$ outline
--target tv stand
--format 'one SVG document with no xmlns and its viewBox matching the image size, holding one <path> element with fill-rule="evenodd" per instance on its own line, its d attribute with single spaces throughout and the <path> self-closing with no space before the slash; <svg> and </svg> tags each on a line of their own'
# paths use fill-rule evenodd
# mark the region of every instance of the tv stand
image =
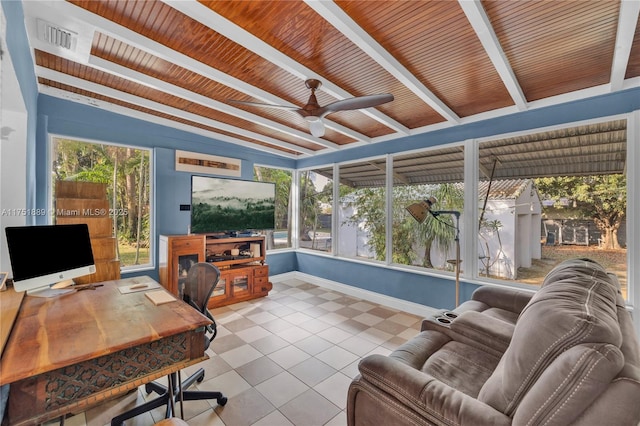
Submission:
<svg viewBox="0 0 640 426">
<path fill-rule="evenodd" d="M 217 266 L 221 273 L 220 279 L 208 303 L 209 308 L 223 306 L 260 297 L 266 296 L 273 286 L 268 279 L 268 266 L 265 262 L 265 240 L 263 236 L 251 237 L 225 237 L 218 234 L 193 234 L 187 235 L 160 236 L 159 245 L 159 272 L 161 284 L 178 298 L 189 268 L 193 264 L 199 262 L 208 262 Z M 237 249 L 239 254 L 230 254 Z"/>
<path fill-rule="evenodd" d="M 231 237 L 233 236 L 230 234 L 213 234 L 209 235 L 209 238 L 216 239 L 232 238 Z"/>
</svg>

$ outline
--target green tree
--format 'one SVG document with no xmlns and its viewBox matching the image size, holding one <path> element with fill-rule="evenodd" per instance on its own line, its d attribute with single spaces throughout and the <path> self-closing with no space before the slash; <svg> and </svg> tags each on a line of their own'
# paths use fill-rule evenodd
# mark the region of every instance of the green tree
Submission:
<svg viewBox="0 0 640 426">
<path fill-rule="evenodd" d="M 617 249 L 621 248 L 618 240 L 617 233 L 625 217 L 627 201 L 626 180 L 625 175 L 618 174 L 610 175 L 582 176 L 538 178 L 535 182 L 539 190 L 546 198 L 550 198 L 556 201 L 556 206 L 560 206 L 560 199 L 565 198 L 572 200 L 577 209 L 575 215 L 592 218 L 602 234 L 603 241 L 602 246 L 608 249 Z"/>
<path fill-rule="evenodd" d="M 449 214 L 444 214 L 437 217 L 428 214 L 426 221 L 418 228 L 418 242 L 424 245 L 425 249 L 423 259 L 423 266 L 429 268 L 434 268 L 431 259 L 431 252 L 434 241 L 441 248 L 446 251 L 455 244 L 456 228 L 453 217 Z M 462 188 L 454 184 L 440 184 L 430 191 L 430 195 L 436 198 L 438 204 L 432 208 L 435 210 L 454 210 L 459 211 L 462 209 L 464 196 Z"/>
<path fill-rule="evenodd" d="M 405 210 L 408 205 L 429 195 L 438 198 L 438 209 L 445 210 L 458 210 L 462 207 L 463 199 L 462 189 L 454 184 L 433 185 L 393 186 L 393 212 L 392 235 L 393 243 L 392 262 L 403 264 L 412 264 L 421 257 L 423 266 L 430 268 L 434 267 L 431 260 L 431 251 L 433 243 L 437 242 L 442 249 L 447 250 L 455 243 L 455 228 L 454 219 L 449 215 L 442 215 L 437 218 L 429 215 L 424 223 L 420 224 Z M 364 188 L 353 192 L 350 196 L 352 206 L 355 213 L 346 222 L 362 225 L 369 233 L 368 243 L 375 253 L 376 259 L 384 261 L 386 249 L 385 194 L 384 188 Z M 424 246 L 424 252 L 420 255 L 414 251 L 416 246 Z"/>
<path fill-rule="evenodd" d="M 254 180 L 258 181 L 275 183 L 275 229 L 287 229 L 287 247 L 291 247 L 291 223 L 290 219 L 292 216 L 292 195 L 291 191 L 292 181 L 292 173 L 289 171 L 275 168 L 254 166 Z M 272 231 L 268 235 L 268 248 L 276 247 Z"/>
<path fill-rule="evenodd" d="M 312 241 L 312 247 L 315 247 L 315 239 L 319 224 L 319 217 L 321 213 L 332 213 L 329 211 L 323 211 L 323 203 L 330 205 L 332 198 L 332 182 L 330 179 L 321 190 L 317 190 L 315 182 L 319 179 L 319 174 L 311 170 L 300 173 L 300 197 L 299 202 L 300 238 L 303 241 Z"/>
<path fill-rule="evenodd" d="M 340 189 L 341 203 L 350 206 L 354 212 L 351 217 L 345 220 L 345 224 L 360 225 L 368 234 L 367 245 L 371 248 L 377 260 L 384 260 L 386 248 L 385 203 L 385 188 L 367 188 L 355 189 L 344 185 L 340 185 Z"/>
<path fill-rule="evenodd" d="M 287 229 L 290 215 L 289 209 L 291 182 L 292 177 L 290 172 L 280 169 L 254 166 L 254 181 L 267 182 L 275 183 L 275 225 L 276 229 Z"/>
<path fill-rule="evenodd" d="M 103 183 L 107 183 L 107 195 L 112 211 L 115 212 L 113 235 L 119 238 L 118 252 L 121 244 L 133 244 L 136 248 L 135 258 L 126 261 L 121 258 L 121 265 L 140 263 L 140 247 L 149 247 L 149 159 L 148 151 L 110 145 L 81 142 L 65 139 L 54 139 L 54 153 L 52 173 L 55 180 L 72 180 Z"/>
</svg>

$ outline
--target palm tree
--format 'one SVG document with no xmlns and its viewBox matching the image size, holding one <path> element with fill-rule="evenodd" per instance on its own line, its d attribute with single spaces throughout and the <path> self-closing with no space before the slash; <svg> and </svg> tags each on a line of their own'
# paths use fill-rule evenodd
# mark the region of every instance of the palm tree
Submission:
<svg viewBox="0 0 640 426">
<path fill-rule="evenodd" d="M 440 215 L 436 217 L 430 214 L 422 225 L 414 221 L 415 233 L 417 239 L 417 243 L 424 247 L 424 252 L 422 266 L 429 268 L 434 268 L 431 258 L 432 247 L 434 242 L 442 249 L 446 252 L 452 247 L 455 241 L 456 233 L 456 226 L 453 221 L 453 217 L 449 215 Z M 437 198 L 437 210 L 461 210 L 463 206 L 463 190 L 459 185 L 453 184 L 439 184 L 430 188 L 429 195 Z"/>
</svg>

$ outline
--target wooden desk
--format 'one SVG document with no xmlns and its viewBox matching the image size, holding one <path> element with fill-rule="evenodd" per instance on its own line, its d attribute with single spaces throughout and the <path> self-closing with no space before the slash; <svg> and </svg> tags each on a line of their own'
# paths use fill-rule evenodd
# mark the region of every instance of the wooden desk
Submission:
<svg viewBox="0 0 640 426">
<path fill-rule="evenodd" d="M 211 321 L 184 302 L 178 301 L 155 306 L 142 292 L 121 294 L 117 287 L 134 283 L 152 281 L 148 276 L 107 282 L 94 290 L 85 290 L 54 298 L 24 297 L 12 331 L 0 360 L 0 385 L 11 383 L 8 410 L 9 425 L 18 425 L 39 423 L 73 412 L 79 412 L 132 389 L 207 358 L 204 352 L 204 327 Z"/>
<path fill-rule="evenodd" d="M 16 292 L 12 286 L 8 286 L 6 290 L 0 292 L 0 358 L 9 337 L 23 298 L 24 296 L 24 292 Z"/>
</svg>

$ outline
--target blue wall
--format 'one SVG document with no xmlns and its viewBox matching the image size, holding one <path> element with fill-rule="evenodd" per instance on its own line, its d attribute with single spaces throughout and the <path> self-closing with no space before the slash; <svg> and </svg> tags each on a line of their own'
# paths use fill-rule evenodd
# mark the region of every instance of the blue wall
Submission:
<svg viewBox="0 0 640 426">
<path fill-rule="evenodd" d="M 34 70 L 34 65 L 30 54 L 24 22 L 22 2 L 2 0 L 1 4 L 6 20 L 6 41 L 27 113 L 27 121 L 26 142 L 27 146 L 26 183 L 26 209 L 35 209 L 37 205 L 36 198 L 36 154 L 37 103 L 38 95 L 37 82 Z M 28 216 L 26 224 L 34 224 L 37 216 Z"/>
<path fill-rule="evenodd" d="M 253 179 L 253 163 L 293 169 L 296 163 L 292 160 L 183 131 L 117 114 L 112 112 L 41 94 L 38 99 L 37 170 L 38 206 L 46 207 L 49 196 L 46 191 L 47 183 L 48 142 L 51 133 L 82 140 L 93 140 L 111 143 L 124 144 L 154 149 L 154 183 L 153 187 L 155 208 L 155 247 L 158 248 L 158 236 L 164 234 L 187 234 L 190 223 L 190 211 L 179 211 L 180 204 L 190 204 L 192 173 L 175 171 L 175 149 L 225 156 L 241 159 L 242 179 Z M 286 272 L 291 271 L 295 262 L 288 267 L 279 262 L 271 268 Z M 157 278 L 157 270 L 142 272 Z M 49 219 L 43 217 L 41 221 L 45 222 Z M 133 273 L 126 276 L 141 274 Z"/>
<path fill-rule="evenodd" d="M 286 168 L 303 168 L 416 149 L 469 139 L 624 113 L 640 109 L 640 89 L 636 88 L 622 92 L 514 114 L 508 116 L 412 136 L 386 143 L 374 144 L 296 161 L 164 126 L 143 121 L 97 108 L 38 94 L 34 68 L 28 46 L 21 2 L 2 0 L 2 6 L 7 19 L 7 41 L 28 113 L 28 129 L 27 134 L 28 156 L 26 169 L 27 181 L 27 208 L 45 208 L 47 204 L 47 144 L 49 135 L 53 133 L 82 139 L 95 140 L 154 148 L 155 158 L 155 182 L 156 240 L 159 233 L 186 233 L 189 222 L 189 212 L 179 212 L 179 204 L 189 204 L 190 174 L 175 171 L 174 148 L 242 159 L 243 177 L 249 179 L 253 163 Z M 267 255 L 271 275 L 295 270 L 357 287 L 436 307 L 452 307 L 454 296 L 453 279 L 437 277 L 344 260 L 332 257 L 287 251 Z M 476 285 L 462 282 L 461 300 L 468 299 Z"/>
<path fill-rule="evenodd" d="M 335 258 L 304 253 L 297 253 L 297 270 L 315 276 L 401 299 L 433 307 L 452 310 L 455 306 L 455 279 L 435 277 L 427 274 L 395 269 Z M 460 281 L 460 300 L 464 301 L 470 298 L 477 285 Z"/>
<path fill-rule="evenodd" d="M 624 91 L 537 109 L 526 111 L 505 116 L 415 135 L 387 143 L 376 143 L 353 149 L 297 160 L 296 168 L 303 168 L 340 162 L 355 160 L 387 154 L 413 150 L 491 136 L 527 130 L 625 113 L 640 109 L 640 87 Z"/>
<path fill-rule="evenodd" d="M 376 144 L 296 161 L 281 158 L 246 148 L 163 126 L 138 120 L 110 112 L 43 95 L 38 99 L 38 177 L 46 170 L 46 145 L 49 133 L 155 148 L 155 180 L 156 246 L 159 234 L 183 234 L 187 232 L 191 213 L 179 210 L 179 204 L 190 204 L 190 173 L 175 171 L 175 149 L 223 155 L 242 159 L 243 178 L 250 179 L 253 163 L 289 168 L 304 167 L 420 148 L 507 132 L 511 132 L 629 112 L 640 108 L 640 88 L 618 93 L 517 114 L 510 116 L 409 137 L 389 143 Z M 382 265 L 360 263 L 333 257 L 300 252 L 270 253 L 267 258 L 271 275 L 297 271 L 398 298 L 439 308 L 453 308 L 456 296 L 453 277 L 437 277 L 426 274 L 388 268 Z M 478 284 L 462 281 L 460 301 L 467 300 Z M 38 179 L 38 188 L 46 187 L 46 180 Z M 157 271 L 145 272 L 157 278 Z"/>
<path fill-rule="evenodd" d="M 386 154 L 412 150 L 472 139 L 584 120 L 626 113 L 640 109 L 640 87 L 621 92 L 515 114 L 508 116 L 412 136 L 386 143 L 372 144 L 359 148 L 298 160 L 296 168 L 304 168 L 377 156 Z M 297 271 L 315 276 L 438 308 L 453 308 L 455 301 L 454 278 L 440 278 L 422 274 L 396 270 L 372 264 L 363 264 L 337 258 L 297 253 Z M 479 285 L 468 282 L 461 282 L 460 297 L 461 302 L 470 298 L 473 291 Z M 629 143 L 639 143 L 639 141 L 629 141 Z"/>
</svg>

